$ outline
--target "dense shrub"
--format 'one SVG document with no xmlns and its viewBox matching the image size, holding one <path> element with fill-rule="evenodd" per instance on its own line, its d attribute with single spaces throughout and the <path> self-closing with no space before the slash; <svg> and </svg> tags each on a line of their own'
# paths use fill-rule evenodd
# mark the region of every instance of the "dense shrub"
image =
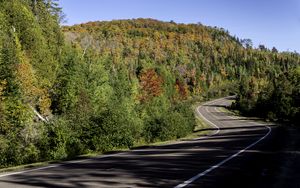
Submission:
<svg viewBox="0 0 300 188">
<path fill-rule="evenodd" d="M 144 131 L 144 135 L 147 142 L 161 141 L 179 138 L 185 136 L 193 131 L 195 124 L 195 119 L 194 114 L 189 103 L 185 103 L 181 102 L 182 103 L 174 104 L 174 106 L 159 112 L 156 114 L 153 110 L 152 112 L 148 121 L 146 121 Z M 149 109 L 154 110 L 153 106 Z M 156 106 L 156 108 L 161 109 L 160 107 Z"/>
<path fill-rule="evenodd" d="M 98 117 L 93 119 L 92 126 L 93 135 L 92 136 L 92 143 L 94 147 L 97 151 L 106 151 L 111 150 L 115 148 L 128 148 L 133 146 L 135 140 L 139 139 L 142 126 L 142 122 L 134 111 L 129 111 L 124 104 L 117 104 L 110 108 L 104 113 L 103 113 Z"/>
</svg>

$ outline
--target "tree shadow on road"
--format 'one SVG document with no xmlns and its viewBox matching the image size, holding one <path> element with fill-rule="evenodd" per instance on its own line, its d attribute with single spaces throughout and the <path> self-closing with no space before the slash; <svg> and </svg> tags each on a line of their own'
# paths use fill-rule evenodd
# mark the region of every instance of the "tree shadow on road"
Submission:
<svg viewBox="0 0 300 188">
<path fill-rule="evenodd" d="M 225 127 L 221 130 L 229 130 L 229 132 L 224 131 L 217 135 L 212 137 L 169 145 L 159 146 L 154 146 L 150 148 L 117 153 L 112 156 L 104 158 L 95 158 L 79 163 L 73 163 L 63 164 L 58 167 L 34 171 L 6 177 L 0 179 L 0 186 L 5 185 L 5 187 L 24 187 L 28 186 L 35 187 L 56 187 L 60 188 L 81 187 L 171 187 L 182 182 L 215 164 L 242 149 L 264 134 L 266 130 L 263 126 L 241 126 L 239 127 Z"/>
</svg>

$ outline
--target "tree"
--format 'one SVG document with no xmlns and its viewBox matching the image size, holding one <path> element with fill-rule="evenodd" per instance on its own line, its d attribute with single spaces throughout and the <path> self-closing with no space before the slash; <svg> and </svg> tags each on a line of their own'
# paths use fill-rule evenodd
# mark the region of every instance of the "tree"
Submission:
<svg viewBox="0 0 300 188">
<path fill-rule="evenodd" d="M 140 100 L 142 101 L 146 101 L 151 99 L 151 98 L 159 96 L 163 91 L 162 92 L 162 87 L 163 81 L 161 77 L 156 73 L 155 69 L 151 68 L 152 69 L 147 69 L 142 71 L 141 75 L 139 76 L 141 89 L 141 93 Z"/>
<path fill-rule="evenodd" d="M 248 49 L 248 48 L 252 48 L 253 44 L 252 40 L 250 39 L 243 39 L 242 38 L 241 43 L 244 47 Z"/>
<path fill-rule="evenodd" d="M 268 49 L 264 46 L 266 45 L 260 44 L 258 47 L 259 50 L 262 51 L 267 51 Z"/>
<path fill-rule="evenodd" d="M 272 49 L 273 54 L 274 53 L 278 53 L 278 51 L 274 46 Z"/>
</svg>

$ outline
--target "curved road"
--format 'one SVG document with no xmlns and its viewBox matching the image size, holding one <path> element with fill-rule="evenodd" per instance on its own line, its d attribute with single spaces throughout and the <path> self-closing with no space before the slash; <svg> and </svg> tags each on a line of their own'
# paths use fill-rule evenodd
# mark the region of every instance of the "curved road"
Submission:
<svg viewBox="0 0 300 188">
<path fill-rule="evenodd" d="M 212 134 L 207 136 L 196 139 L 176 142 L 172 144 L 160 146 L 151 146 L 146 148 L 117 153 L 98 157 L 55 164 L 49 166 L 10 173 L 0 174 L 0 187 L 10 188 L 45 187 L 72 188 L 70 187 L 177 187 L 225 187 L 229 186 L 234 187 L 250 187 L 254 185 L 264 178 L 265 169 L 257 166 L 264 166 L 256 161 L 266 159 L 256 155 L 264 152 L 263 150 L 265 143 L 269 138 L 271 129 L 264 123 L 239 117 L 232 116 L 226 112 L 222 111 L 223 107 L 231 104 L 230 96 L 209 102 L 197 108 L 197 112 L 200 118 L 204 119 L 207 123 L 211 125 Z"/>
</svg>

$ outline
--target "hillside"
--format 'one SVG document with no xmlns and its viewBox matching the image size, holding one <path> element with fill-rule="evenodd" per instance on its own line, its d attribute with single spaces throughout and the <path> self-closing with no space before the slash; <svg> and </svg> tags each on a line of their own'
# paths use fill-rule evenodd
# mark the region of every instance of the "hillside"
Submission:
<svg viewBox="0 0 300 188">
<path fill-rule="evenodd" d="M 295 120 L 299 113 L 299 70 L 300 54 L 287 52 L 278 53 L 276 49 L 269 50 L 262 45 L 257 49 L 252 48 L 250 40 L 241 40 L 232 36 L 224 29 L 208 27 L 200 24 L 178 24 L 171 22 L 163 22 L 151 19 L 119 20 L 107 22 L 91 22 L 84 24 L 60 27 L 59 21 L 62 13 L 55 1 L 0 1 L 0 146 L 0 166 L 4 167 L 41 161 L 64 159 L 91 152 L 104 152 L 159 141 L 180 138 L 192 132 L 195 126 L 194 113 L 190 103 L 213 97 L 237 93 L 238 99 L 237 107 L 249 113 L 261 105 L 270 110 L 265 115 L 276 119 Z M 268 104 L 270 100 L 282 101 L 284 97 L 284 108 L 277 112 L 272 111 Z M 281 92 L 278 96 L 273 93 L 278 93 L 276 88 L 281 88 Z M 267 93 L 261 92 L 270 87 Z M 281 114 L 282 110 L 288 113 Z M 279 101 L 276 105 L 282 105 Z"/>
<path fill-rule="evenodd" d="M 91 22 L 73 26 L 62 27 L 67 41 L 81 46 L 83 50 L 83 54 L 87 51 L 105 59 L 111 58 L 112 65 L 122 64 L 127 65 L 131 75 L 138 77 L 139 71 L 151 67 L 164 67 L 169 74 L 173 76 L 172 80 L 174 85 L 178 85 L 184 92 L 180 92 L 180 97 L 184 98 L 195 95 L 206 95 L 206 91 L 211 91 L 214 96 L 217 92 L 221 93 L 220 87 L 228 90 L 228 86 L 235 83 L 243 77 L 270 78 L 282 72 L 286 72 L 299 64 L 299 54 L 286 52 L 278 54 L 276 48 L 269 50 L 262 45 L 257 49 L 253 49 L 251 45 L 251 40 L 241 40 L 232 36 L 222 28 L 210 27 L 199 24 L 178 24 L 171 22 L 162 22 L 151 19 L 136 19 L 134 20 L 119 20 L 108 22 Z"/>
<path fill-rule="evenodd" d="M 171 23 L 167 23 L 149 19 L 139 19 L 135 20 L 126 20 L 107 22 L 95 22 L 63 28 L 67 40 L 78 43 L 85 49 L 98 53 L 102 57 L 112 57 L 113 63 L 130 65 L 129 70 L 131 74 L 138 78 L 138 71 L 151 67 L 163 67 L 173 78 L 168 79 L 180 88 L 179 97 L 185 98 L 191 95 L 199 95 L 208 89 L 216 85 L 221 85 L 223 79 L 232 80 L 238 74 L 235 69 L 236 63 L 236 52 L 244 53 L 242 48 L 238 41 L 232 37 L 224 30 L 215 28 L 215 29 L 199 25 L 187 25 Z M 172 95 L 176 95 L 175 90 Z"/>
</svg>

